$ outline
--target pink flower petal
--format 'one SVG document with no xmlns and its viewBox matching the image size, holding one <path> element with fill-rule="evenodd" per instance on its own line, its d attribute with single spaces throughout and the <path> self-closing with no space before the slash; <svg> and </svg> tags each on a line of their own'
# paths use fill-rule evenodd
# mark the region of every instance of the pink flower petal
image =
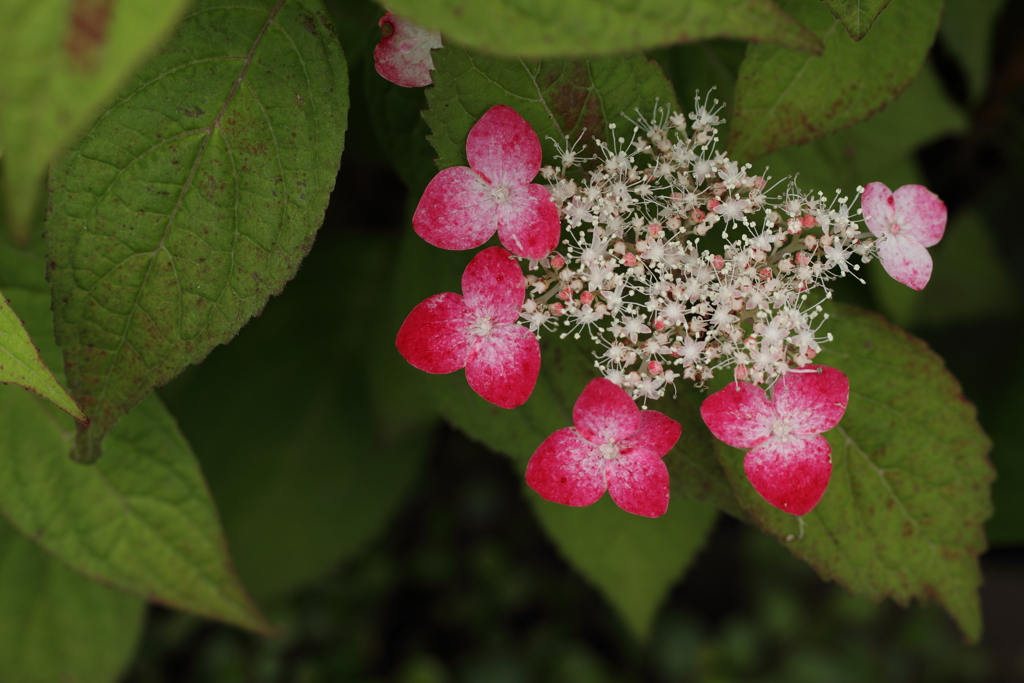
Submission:
<svg viewBox="0 0 1024 683">
<path fill-rule="evenodd" d="M 617 442 L 634 433 L 640 425 L 640 410 L 625 391 L 607 379 L 597 378 L 589 383 L 576 401 L 573 411 L 573 421 L 581 436 L 592 443 L 602 445 Z"/>
<path fill-rule="evenodd" d="M 703 401 L 700 409 L 703 420 L 717 438 L 730 446 L 741 448 L 749 448 L 757 445 L 770 436 L 772 427 L 776 417 L 776 412 L 763 390 L 751 383 L 742 381 L 731 383 Z"/>
<path fill-rule="evenodd" d="M 861 206 L 865 222 L 871 233 L 878 237 L 887 234 L 895 219 L 896 212 L 894 196 L 887 186 L 880 182 L 872 182 L 865 187 L 861 200 Z"/>
<path fill-rule="evenodd" d="M 563 428 L 548 437 L 540 446 L 529 461 L 525 476 L 528 485 L 543 498 L 550 501 L 573 506 L 586 506 L 595 503 L 607 489 L 606 476 L 606 461 L 601 455 L 598 447 L 583 439 L 574 428 Z"/>
<path fill-rule="evenodd" d="M 433 65 L 430 50 L 442 47 L 440 32 L 431 31 L 387 12 L 378 22 L 382 32 L 382 39 L 374 50 L 374 61 L 377 72 L 385 79 L 403 87 L 420 87 L 432 84 L 431 72 Z"/>
<path fill-rule="evenodd" d="M 522 405 L 530 396 L 536 383 L 541 363 L 539 343 L 534 335 L 528 328 L 518 325 L 501 325 L 491 329 L 489 333 L 481 337 L 473 344 L 466 360 L 466 376 L 469 386 L 484 399 L 503 408 L 510 409 Z"/>
<path fill-rule="evenodd" d="M 643 450 L 653 456 L 661 458 L 676 444 L 681 434 L 681 427 L 679 423 L 659 412 L 651 410 L 643 410 L 640 414 L 639 428 L 632 434 L 619 441 L 617 445 L 621 453 L 625 455 L 635 450 Z"/>
<path fill-rule="evenodd" d="M 494 324 L 509 324 L 517 321 L 525 298 L 526 282 L 519 264 L 508 251 L 499 247 L 490 247 L 479 252 L 466 267 L 462 279 L 462 288 L 466 304 L 475 316 L 486 316 Z"/>
<path fill-rule="evenodd" d="M 669 502 L 669 475 L 666 465 L 661 458 L 643 449 L 637 449 L 628 454 L 624 453 L 608 461 L 607 471 L 608 489 L 612 498 L 621 509 L 634 514 L 651 518 L 663 515 L 667 510 Z"/>
<path fill-rule="evenodd" d="M 548 190 L 541 185 L 531 184 L 514 189 L 509 195 L 505 203 L 499 205 L 497 218 L 498 232 L 501 243 L 518 256 L 531 259 L 541 259 L 557 247 L 560 235 L 560 221 L 557 208 Z"/>
<path fill-rule="evenodd" d="M 470 312 L 462 297 L 454 293 L 443 293 L 431 297 L 417 305 L 407 317 L 397 335 L 396 346 L 401 355 L 413 366 L 430 373 L 441 374 L 452 372 L 465 366 L 470 344 L 468 329 Z"/>
<path fill-rule="evenodd" d="M 494 233 L 498 226 L 498 204 L 492 196 L 490 187 L 475 173 L 467 167 L 451 167 L 440 172 L 430 181 L 419 202 L 413 216 L 413 229 L 427 242 L 438 247 L 451 250 L 461 250 L 475 248 L 486 242 Z"/>
<path fill-rule="evenodd" d="M 845 374 L 831 367 L 811 365 L 785 374 L 775 385 L 773 391 L 773 402 L 780 418 L 787 421 L 794 434 L 819 434 L 836 426 L 842 418 L 849 400 L 849 380 Z"/>
<path fill-rule="evenodd" d="M 901 229 L 901 233 L 927 247 L 933 246 L 940 241 L 943 236 L 947 220 L 947 208 L 939 197 L 922 185 L 905 185 L 894 192 L 896 221 Z"/>
<path fill-rule="evenodd" d="M 923 245 L 911 237 L 905 236 L 900 233 L 889 233 L 889 235 L 878 242 L 878 257 L 886 272 L 897 281 L 919 291 L 923 289 L 929 281 L 933 266 L 931 256 Z"/>
<path fill-rule="evenodd" d="M 466 152 L 470 167 L 487 181 L 496 187 L 512 188 L 530 183 L 540 170 L 542 158 L 541 146 L 538 137 L 530 125 L 513 108 L 503 105 L 497 105 L 488 110 L 471 129 L 467 139 Z"/>
<path fill-rule="evenodd" d="M 785 439 L 772 438 L 747 453 L 744 463 L 745 473 L 756 491 L 769 503 L 779 509 L 794 515 L 805 515 L 819 502 L 829 482 L 832 466 L 829 443 L 822 436 L 805 436 Z"/>
</svg>

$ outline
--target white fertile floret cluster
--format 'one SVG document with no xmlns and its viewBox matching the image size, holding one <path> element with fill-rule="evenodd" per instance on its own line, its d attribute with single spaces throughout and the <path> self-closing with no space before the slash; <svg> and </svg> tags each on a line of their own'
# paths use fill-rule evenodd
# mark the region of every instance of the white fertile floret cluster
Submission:
<svg viewBox="0 0 1024 683">
<path fill-rule="evenodd" d="M 629 140 L 611 131 L 611 142 L 597 142 L 589 157 L 578 140 L 559 145 L 559 165 L 541 169 L 560 212 L 565 232 L 561 250 L 531 265 L 522 317 L 534 332 L 559 328 L 563 337 L 587 335 L 598 345 L 595 364 L 603 376 L 630 392 L 635 399 L 658 399 L 681 377 L 700 386 L 718 371 L 732 368 L 736 378 L 769 385 L 788 371 L 811 363 L 830 336 L 818 333 L 825 316 L 820 304 L 832 295 L 827 283 L 859 269 L 850 259 L 856 254 L 863 262 L 875 253 L 874 241 L 847 196 L 804 193 L 790 180 L 779 195 L 772 195 L 767 179 L 716 150 L 719 103 L 696 100 L 689 118 L 659 108 L 651 118 L 638 117 Z"/>
</svg>

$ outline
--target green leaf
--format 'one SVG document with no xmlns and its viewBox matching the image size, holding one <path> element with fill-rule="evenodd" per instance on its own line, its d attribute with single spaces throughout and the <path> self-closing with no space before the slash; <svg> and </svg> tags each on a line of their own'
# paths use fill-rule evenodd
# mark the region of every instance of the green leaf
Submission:
<svg viewBox="0 0 1024 683">
<path fill-rule="evenodd" d="M 145 602 L 89 580 L 71 571 L 13 530 L 6 522 L 0 521 L 0 680 L 22 683 L 109 683 L 118 680 L 133 654 L 143 625 Z"/>
<path fill-rule="evenodd" d="M 1006 4 L 1005 0 L 946 0 L 939 32 L 944 47 L 958 59 L 966 77 L 971 101 L 978 102 L 987 90 L 991 76 L 994 56 L 994 36 L 997 19 Z"/>
<path fill-rule="evenodd" d="M 471 438 L 514 459 L 518 471 L 523 472 L 530 457 L 545 438 L 558 429 L 572 425 L 572 407 L 587 383 L 598 376 L 593 367 L 594 359 L 580 344 L 571 340 L 559 340 L 556 333 L 542 335 L 542 365 L 538 382 L 529 400 L 519 408 L 506 410 L 488 403 L 469 388 L 462 371 L 446 375 L 416 374 L 424 390 L 432 399 L 435 407 L 450 423 Z M 741 519 L 745 518 L 715 457 L 713 441 L 688 393 L 682 392 L 678 400 L 663 399 L 651 406 L 682 424 L 682 435 L 678 444 L 664 457 L 671 479 L 671 492 L 678 498 L 692 498 L 707 503 Z M 437 250 L 410 231 L 406 234 L 395 270 L 398 275 L 394 312 L 401 320 L 419 302 L 434 294 L 445 291 L 460 292 L 460 277 L 472 254 Z M 406 363 L 392 347 L 388 363 Z"/>
<path fill-rule="evenodd" d="M 572 566 L 597 587 L 622 616 L 636 637 L 643 642 L 649 636 L 658 609 L 675 583 L 680 581 L 709 536 L 719 513 L 713 508 L 693 500 L 677 499 L 672 501 L 668 513 L 658 519 L 648 519 L 623 513 L 607 496 L 590 507 L 576 508 L 549 503 L 530 491 L 525 491 L 541 524 L 560 552 Z"/>
<path fill-rule="evenodd" d="M 959 384 L 924 343 L 887 323 L 880 316 L 850 306 L 836 305 L 826 329 L 836 340 L 824 346 L 816 360 L 847 373 L 851 385 L 849 406 L 840 425 L 826 434 L 832 448 L 833 474 L 819 506 L 803 518 L 805 529 L 801 540 L 799 519 L 769 506 L 752 488 L 743 474 L 743 452 L 720 445 L 718 457 L 730 476 L 740 502 L 760 528 L 784 540 L 793 554 L 809 563 L 823 578 L 835 580 L 851 591 L 876 600 L 888 597 L 905 606 L 912 598 L 933 598 L 944 606 L 971 642 L 979 640 L 982 626 L 978 590 L 982 580 L 977 558 L 986 548 L 983 524 L 992 511 L 988 488 L 995 475 L 986 455 L 992 445 L 976 421 L 974 407 L 964 399 Z"/>
<path fill-rule="evenodd" d="M 21 238 L 27 238 L 41 185 L 50 161 L 94 118 L 103 103 L 165 38 L 190 2 L 186 0 L 6 0 L 0 4 L 0 152 L 6 147 L 4 186 L 12 228 Z"/>
<path fill-rule="evenodd" d="M 370 381 L 366 355 L 372 347 L 392 345 L 392 339 L 377 338 L 378 323 L 365 325 L 366 334 L 353 334 L 353 326 L 380 316 L 375 311 L 376 273 L 389 271 L 393 259 L 388 239 L 347 237 L 316 246 L 283 296 L 270 303 L 263 315 L 249 324 L 231 345 L 214 351 L 203 364 L 181 376 L 164 393 L 202 463 L 219 508 L 239 574 L 257 599 L 272 600 L 320 577 L 359 550 L 383 528 L 404 501 L 420 471 L 436 430 L 432 416 L 413 424 L 398 425 L 402 417 L 377 412 L 363 389 Z M 397 395 L 406 392 L 405 386 L 392 384 L 387 390 Z"/>
<path fill-rule="evenodd" d="M 74 458 L 90 463 L 100 456 L 102 439 L 120 417 L 152 390 L 230 339 L 294 274 L 320 226 L 339 165 L 346 123 L 348 78 L 340 46 L 318 0 L 261 0 L 244 6 L 218 0 L 200 0 L 167 46 L 132 79 L 103 117 L 57 165 L 52 175 L 52 210 L 47 223 L 57 334 L 64 351 L 69 387 L 93 422 L 77 436 Z"/>
<path fill-rule="evenodd" d="M 736 88 L 736 99 L 728 150 L 737 158 L 753 159 L 776 149 L 808 142 L 861 121 L 882 109 L 910 84 L 920 69 L 933 41 L 941 14 L 942 0 L 901 0 L 880 16 L 869 36 L 856 43 L 843 34 L 841 25 L 821 3 L 804 0 L 784 0 L 782 6 L 818 34 L 826 45 L 825 53 L 818 57 L 766 45 L 751 45 L 741 67 Z"/>
<path fill-rule="evenodd" d="M 438 165 L 441 169 L 457 165 L 466 165 L 465 142 L 473 125 L 491 107 L 502 104 L 512 107 L 532 125 L 541 142 L 546 163 L 554 163 L 554 143 L 583 134 L 604 136 L 610 122 L 629 130 L 633 127 L 625 117 L 634 116 L 637 108 L 649 114 L 658 101 L 662 106 L 678 108 L 672 87 L 657 64 L 642 55 L 599 58 L 588 60 L 546 60 L 534 62 L 490 57 L 455 47 L 434 51 L 434 87 L 427 90 L 428 109 L 423 115 L 432 132 L 429 139 L 439 156 Z"/>
<path fill-rule="evenodd" d="M 17 384 L 36 393 L 81 422 L 88 422 L 88 418 L 78 405 L 56 379 L 53 374 L 40 358 L 39 353 L 25 329 L 7 301 L 0 294 L 0 382 Z"/>
<path fill-rule="evenodd" d="M 825 0 L 825 3 L 834 16 L 842 23 L 853 40 L 858 41 L 864 37 L 876 19 L 889 4 L 890 0 Z"/>
<path fill-rule="evenodd" d="M 233 574 L 217 515 L 195 458 L 172 418 L 155 395 L 145 400 L 110 432 L 107 457 L 95 467 L 82 467 L 65 456 L 74 434 L 73 421 L 30 393 L 0 391 L 0 424 L 6 425 L 0 453 L 6 465 L 0 469 L 0 510 L 12 525 L 76 571 L 126 591 L 170 606 L 264 632 L 270 629 Z M 9 288 L 7 294 L 39 346 L 43 359 L 52 365 L 60 356 L 53 338 L 48 295 Z"/>
<path fill-rule="evenodd" d="M 618 0 L 567 0 L 559 3 L 546 0 L 507 0 L 473 3 L 456 0 L 390 0 L 387 4 L 392 11 L 426 27 L 441 31 L 448 41 L 493 54 L 529 58 L 597 55 L 643 49 L 680 42 L 690 42 L 713 38 L 731 38 L 775 43 L 792 49 L 821 53 L 821 43 L 813 34 L 784 12 L 771 0 L 640 0 L 636 2 L 622 2 Z"/>
</svg>

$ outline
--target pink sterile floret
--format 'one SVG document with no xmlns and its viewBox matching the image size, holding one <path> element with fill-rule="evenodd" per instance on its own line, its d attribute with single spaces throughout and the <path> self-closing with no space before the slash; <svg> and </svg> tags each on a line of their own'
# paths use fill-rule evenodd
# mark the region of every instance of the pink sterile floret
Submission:
<svg viewBox="0 0 1024 683">
<path fill-rule="evenodd" d="M 431 31 L 387 12 L 379 21 L 382 34 L 381 42 L 374 48 L 374 62 L 377 72 L 385 79 L 403 87 L 420 87 L 432 84 L 431 72 L 433 65 L 430 49 L 442 48 L 441 34 L 436 31 Z"/>
<path fill-rule="evenodd" d="M 939 197 L 921 185 L 906 185 L 893 192 L 881 182 L 872 182 L 865 187 L 862 198 L 862 209 L 867 227 L 878 238 L 878 256 L 887 273 L 896 280 L 916 290 L 922 290 L 930 278 L 932 270 L 932 260 L 926 248 L 935 245 L 943 236 L 947 219 L 947 209 Z"/>
<path fill-rule="evenodd" d="M 810 365 L 787 373 L 775 384 L 770 400 L 764 390 L 749 382 L 734 382 L 708 397 L 701 405 L 701 416 L 714 435 L 728 445 L 739 448 L 750 448 L 744 460 L 744 470 L 755 490 L 771 505 L 794 515 L 805 515 L 819 502 L 827 486 L 832 468 L 829 442 L 819 434 L 839 424 L 848 403 L 849 383 L 845 374 L 834 368 Z"/>
<path fill-rule="evenodd" d="M 450 167 L 440 172 L 428 185 L 413 215 L 413 228 L 428 243 L 445 249 L 460 250 L 474 248 L 483 244 L 497 231 L 502 244 L 511 252 L 524 258 L 541 259 L 558 245 L 560 222 L 557 208 L 545 186 L 530 183 L 540 170 L 542 157 L 540 142 L 532 127 L 512 108 L 499 104 L 486 112 L 470 131 L 465 150 L 470 167 Z"/>
<path fill-rule="evenodd" d="M 607 489 L 617 505 L 628 512 L 647 517 L 658 517 L 667 511 L 669 500 L 669 475 L 662 458 L 678 441 L 681 431 L 679 423 L 653 410 L 641 411 L 625 391 L 607 379 L 599 378 L 590 382 L 577 400 L 573 412 L 574 427 L 558 430 L 544 441 L 531 458 L 526 471 L 526 481 L 539 495 L 547 500 L 571 506 L 585 506 L 595 503 Z"/>
<path fill-rule="evenodd" d="M 535 386 L 540 367 L 540 350 L 537 338 L 527 327 L 516 324 L 524 301 L 526 282 L 519 264 L 507 251 L 499 247 L 492 247 L 479 252 L 467 266 L 462 277 L 463 295 L 444 293 L 433 296 L 417 305 L 406 319 L 398 333 L 396 345 L 402 356 L 416 368 L 435 374 L 449 373 L 465 367 L 467 380 L 471 388 L 486 400 L 504 408 L 514 408 L 526 402 Z"/>
</svg>

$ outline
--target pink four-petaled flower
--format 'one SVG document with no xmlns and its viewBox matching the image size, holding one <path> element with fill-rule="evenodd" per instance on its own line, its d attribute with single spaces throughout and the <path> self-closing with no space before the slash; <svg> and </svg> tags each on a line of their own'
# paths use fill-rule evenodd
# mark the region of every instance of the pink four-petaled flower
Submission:
<svg viewBox="0 0 1024 683">
<path fill-rule="evenodd" d="M 466 150 L 469 167 L 451 167 L 442 171 L 430 181 L 413 215 L 413 229 L 430 244 L 446 249 L 459 250 L 474 248 L 483 244 L 497 231 L 502 244 L 517 256 L 532 259 L 543 258 L 558 245 L 560 229 L 558 210 L 546 188 L 531 182 L 540 170 L 542 157 L 540 142 L 532 127 L 512 108 L 500 104 L 487 111 L 473 127 L 468 135 Z"/>
<path fill-rule="evenodd" d="M 379 21 L 382 34 L 381 42 L 374 48 L 374 64 L 378 73 L 387 80 L 403 87 L 420 87 L 432 84 L 431 71 L 434 67 L 430 51 L 442 47 L 440 32 L 429 30 L 387 12 Z"/>
<path fill-rule="evenodd" d="M 827 486 L 832 468 L 830 444 L 821 434 L 837 425 L 845 412 L 849 395 L 849 379 L 841 371 L 825 366 L 807 366 L 786 374 L 775 384 L 770 400 L 764 390 L 749 382 L 734 382 L 708 397 L 701 405 L 701 416 L 714 435 L 730 446 L 749 449 L 744 461 L 744 470 L 755 490 L 771 505 L 794 515 L 805 515 L 819 502 Z"/>
<path fill-rule="evenodd" d="M 526 282 L 519 264 L 507 251 L 498 246 L 480 251 L 468 264 L 462 278 L 463 295 L 448 292 L 433 296 L 417 305 L 407 317 L 397 336 L 396 345 L 402 356 L 415 367 L 433 374 L 449 373 L 465 367 L 467 380 L 471 388 L 488 401 L 504 408 L 516 408 L 528 399 L 536 383 L 540 366 L 540 348 L 536 337 L 527 327 L 517 324 L 525 295 Z"/>
<path fill-rule="evenodd" d="M 879 259 L 888 274 L 896 280 L 916 290 L 922 290 L 929 280 L 932 270 L 932 260 L 926 248 L 935 245 L 943 236 L 947 219 L 947 209 L 939 197 L 921 185 L 904 185 L 892 193 L 884 183 L 872 182 L 865 187 L 861 202 L 866 225 L 875 236 L 880 238 L 878 245 Z"/>
<path fill-rule="evenodd" d="M 599 378 L 591 381 L 580 395 L 573 409 L 574 427 L 560 429 L 546 439 L 532 456 L 526 471 L 526 481 L 539 495 L 547 500 L 571 506 L 585 506 L 595 503 L 607 489 L 619 508 L 640 516 L 657 517 L 666 512 L 669 501 L 669 474 L 662 458 L 678 441 L 681 431 L 679 423 L 658 412 L 650 410 L 641 411 L 625 391 L 607 379 Z"/>
</svg>

